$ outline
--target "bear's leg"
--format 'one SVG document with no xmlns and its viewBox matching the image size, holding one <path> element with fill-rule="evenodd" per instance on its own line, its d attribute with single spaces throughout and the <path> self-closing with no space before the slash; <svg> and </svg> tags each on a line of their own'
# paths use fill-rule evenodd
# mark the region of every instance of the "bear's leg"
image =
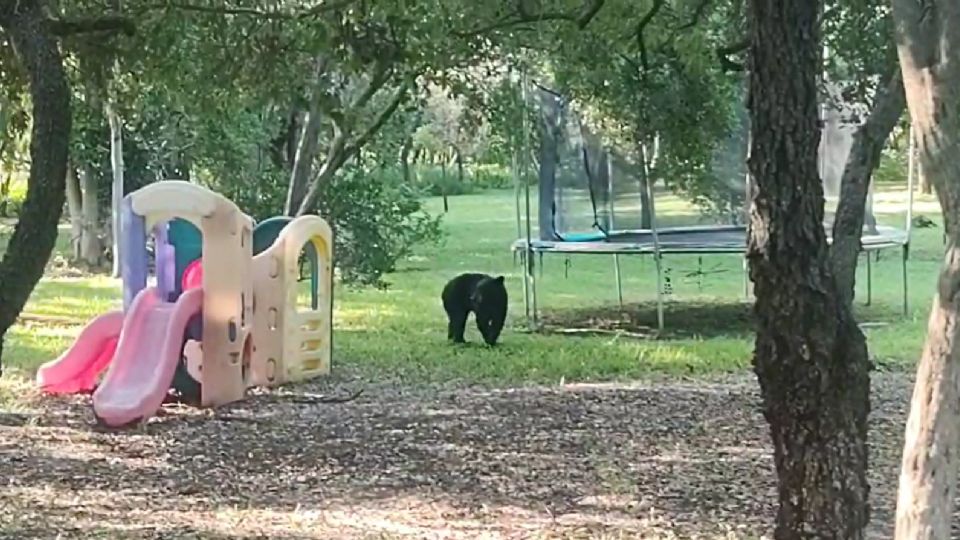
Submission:
<svg viewBox="0 0 960 540">
<path fill-rule="evenodd" d="M 464 333 L 469 311 L 461 310 L 448 312 L 449 323 L 448 326 L 448 339 L 453 341 L 455 343 L 465 343 Z"/>
</svg>

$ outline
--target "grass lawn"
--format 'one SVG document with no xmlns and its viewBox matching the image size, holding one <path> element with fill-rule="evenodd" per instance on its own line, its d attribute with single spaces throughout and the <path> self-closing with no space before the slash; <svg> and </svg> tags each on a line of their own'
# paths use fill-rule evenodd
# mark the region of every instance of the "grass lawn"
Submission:
<svg viewBox="0 0 960 540">
<path fill-rule="evenodd" d="M 370 375 L 386 372 L 411 382 L 459 379 L 469 381 L 502 383 L 617 380 L 652 374 L 693 374 L 738 370 L 748 366 L 752 339 L 743 296 L 742 258 L 732 255 L 676 256 L 665 258 L 673 288 L 667 313 L 668 336 L 658 340 L 639 340 L 616 335 L 583 337 L 530 334 L 524 331 L 522 274 L 508 247 L 516 237 L 513 191 L 498 191 L 452 198 L 444 224 L 448 235 L 442 245 L 423 247 L 388 278 L 391 286 L 387 291 L 336 289 L 334 370 L 343 365 Z M 61 353 L 87 320 L 121 304 L 118 282 L 107 277 L 78 275 L 63 264 L 64 238 L 46 277 L 34 292 L 21 323 L 9 334 L 4 357 L 5 376 L 0 381 L 0 405 L 13 403 L 29 386 L 35 367 Z M 873 304 L 863 307 L 865 272 L 861 257 L 859 320 L 874 322 L 867 330 L 872 357 L 882 366 L 909 366 L 919 354 L 931 293 L 943 249 L 938 205 L 927 196 L 915 203 L 915 213 L 934 219 L 938 227 L 915 230 L 909 266 L 910 311 L 906 318 L 901 316 L 900 252 L 896 249 L 883 252 L 873 264 Z M 479 347 L 479 335 L 474 327 L 468 328 L 469 346 L 455 347 L 445 343 L 445 318 L 438 296 L 445 281 L 460 271 L 478 271 L 506 275 L 511 298 L 510 315 L 500 348 Z M 540 291 L 541 308 L 554 314 L 575 308 L 616 306 L 612 256 L 578 256 L 566 261 L 562 255 L 545 256 Z M 653 325 L 655 289 L 652 258 L 624 257 L 620 257 L 625 299 L 634 318 Z M 874 201 L 881 222 L 903 226 L 904 192 L 889 191 L 879 193 Z M 658 197 L 658 216 L 669 222 L 691 221 L 690 209 L 672 197 Z M 428 208 L 438 213 L 443 208 L 440 199 L 430 199 Z"/>
</svg>

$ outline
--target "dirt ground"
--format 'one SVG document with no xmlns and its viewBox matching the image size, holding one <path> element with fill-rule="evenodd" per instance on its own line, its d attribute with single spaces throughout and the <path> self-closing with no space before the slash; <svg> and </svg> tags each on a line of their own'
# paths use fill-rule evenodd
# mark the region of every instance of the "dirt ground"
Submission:
<svg viewBox="0 0 960 540">
<path fill-rule="evenodd" d="M 343 374 L 286 391 L 299 394 L 258 395 L 216 414 L 178 405 L 166 405 L 161 416 L 138 428 L 112 433 L 95 427 L 88 397 L 43 398 L 35 412 L 0 414 L 0 537 L 9 538 L 756 538 L 770 535 L 775 500 L 772 462 L 752 374 L 704 380 L 663 380 L 632 384 L 574 385 L 509 389 L 446 386 L 412 387 L 408 381 L 371 382 Z M 912 374 L 879 372 L 874 378 L 871 479 L 874 510 L 871 538 L 889 538 L 904 422 Z M 338 404 L 305 403 L 304 395 L 341 395 L 363 387 L 364 393 L 354 401 Z"/>
</svg>

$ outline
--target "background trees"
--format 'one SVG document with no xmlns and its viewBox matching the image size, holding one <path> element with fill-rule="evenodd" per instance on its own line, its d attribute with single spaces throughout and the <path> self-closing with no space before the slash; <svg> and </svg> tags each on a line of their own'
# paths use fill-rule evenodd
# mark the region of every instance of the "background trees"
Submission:
<svg viewBox="0 0 960 540">
<path fill-rule="evenodd" d="M 856 536 L 866 519 L 865 448 L 868 381 L 865 345 L 849 309 L 865 198 L 884 144 L 900 117 L 902 90 L 886 44 L 890 21 L 869 0 L 831 3 L 824 12 L 828 74 L 872 108 L 845 173 L 833 249 L 828 252 L 822 228 L 823 198 L 815 167 L 817 80 L 823 70 L 814 4 L 754 1 L 749 19 L 741 2 L 572 0 L 541 2 L 368 2 L 349 0 L 295 7 L 252 1 L 239 4 L 124 1 L 104 15 L 102 6 L 88 1 L 54 7 L 35 0 L 1 8 L 3 88 L 0 119 L 7 126 L 0 144 L 0 160 L 18 160 L 28 125 L 32 126 L 29 192 L 0 270 L 0 334 L 13 323 L 52 250 L 60 208 L 67 197 L 78 258 L 95 267 L 111 257 L 110 207 L 121 192 L 161 178 L 189 178 L 224 192 L 255 217 L 320 212 L 336 227 L 339 277 L 350 283 L 377 284 L 414 245 L 439 239 L 438 219 L 422 211 L 419 197 L 425 190 L 447 194 L 471 184 L 508 182 L 511 160 L 551 162 L 549 123 L 540 117 L 532 133 L 522 133 L 520 118 L 536 118 L 535 93 L 520 91 L 516 74 L 521 71 L 542 90 L 576 104 L 601 153 L 617 153 L 632 162 L 641 194 L 649 184 L 660 184 L 730 220 L 739 220 L 743 196 L 739 160 L 717 163 L 716 154 L 738 155 L 745 144 L 734 136 L 746 120 L 743 53 L 749 47 L 754 134 L 752 170 L 758 182 L 750 248 L 760 319 L 756 361 L 781 472 L 781 535 L 790 536 L 810 525 L 825 535 Z M 808 469 L 790 453 L 798 449 L 822 457 L 822 468 Z M 537 156 L 517 155 L 526 136 L 541 144 Z M 932 179 L 947 167 L 932 158 L 924 162 Z M 136 36 L 115 32 L 136 25 Z"/>
</svg>

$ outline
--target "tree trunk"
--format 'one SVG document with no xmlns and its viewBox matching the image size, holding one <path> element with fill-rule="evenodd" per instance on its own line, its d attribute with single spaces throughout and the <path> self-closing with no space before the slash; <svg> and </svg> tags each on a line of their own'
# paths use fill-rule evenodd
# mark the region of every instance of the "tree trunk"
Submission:
<svg viewBox="0 0 960 540">
<path fill-rule="evenodd" d="M 309 187 L 313 168 L 313 163 L 316 157 L 319 141 L 320 123 L 321 119 L 317 102 L 318 95 L 312 101 L 310 110 L 307 115 L 299 141 L 292 171 L 285 207 L 285 214 L 290 215 L 300 207 Z M 319 94 L 319 88 L 314 91 Z"/>
<path fill-rule="evenodd" d="M 931 195 L 933 192 L 933 185 L 930 181 L 928 176 L 925 174 L 924 170 L 923 165 L 918 163 L 916 171 L 918 176 L 920 189 L 922 194 Z"/>
<path fill-rule="evenodd" d="M 449 213 L 448 192 L 447 172 L 446 167 L 447 161 L 445 155 L 441 160 L 440 167 L 441 165 L 441 185 L 440 185 L 443 204 L 443 213 Z"/>
<path fill-rule="evenodd" d="M 299 216 L 308 214 L 313 211 L 319 194 L 333 179 L 335 175 L 344 164 L 349 159 L 350 155 L 345 146 L 345 141 L 342 133 L 337 132 L 330 146 L 327 156 L 316 177 L 312 181 L 295 215 Z"/>
<path fill-rule="evenodd" d="M 69 133 L 71 129 L 70 97 L 60 51 L 43 8 L 37 0 L 0 3 L 0 25 L 11 42 L 22 65 L 28 74 L 32 107 L 32 123 L 28 190 L 20 216 L 0 265 L 0 359 L 5 334 L 15 321 L 40 278 L 56 243 L 58 222 L 64 206 Z"/>
<path fill-rule="evenodd" d="M 81 189 L 78 178 L 72 166 L 68 165 L 66 175 L 66 193 L 67 203 L 71 225 L 71 236 L 70 240 L 71 250 L 71 257 L 74 262 L 79 261 L 81 257 L 81 250 L 80 248 L 83 235 L 83 201 Z"/>
<path fill-rule="evenodd" d="M 540 239 L 550 241 L 556 240 L 558 233 L 554 219 L 558 209 L 556 195 L 564 188 L 556 186 L 557 166 L 559 159 L 559 148 L 561 133 L 562 110 L 563 104 L 559 97 L 540 88 L 539 93 L 541 125 L 542 132 L 540 136 L 538 178 L 540 188 L 539 193 L 538 220 Z M 527 156 L 521 156 L 521 161 Z"/>
<path fill-rule="evenodd" d="M 905 106 L 905 99 L 902 76 L 897 66 L 891 66 L 891 74 L 885 79 L 889 82 L 875 96 L 873 109 L 865 122 L 853 136 L 853 141 L 841 179 L 840 198 L 833 227 L 833 244 L 831 249 L 832 267 L 842 301 L 851 304 L 855 294 L 856 269 L 861 247 L 861 238 L 864 224 L 866 204 L 873 173 L 879 164 L 887 138 L 901 117 Z"/>
<path fill-rule="evenodd" d="M 328 89 L 323 79 L 326 68 L 326 57 L 321 57 L 316 60 L 313 83 L 310 92 L 308 110 L 302 123 L 303 125 L 296 147 L 296 151 L 293 161 L 290 182 L 284 211 L 286 215 L 294 215 L 302 206 L 310 186 L 314 162 L 317 156 L 321 126 L 321 101 Z"/>
<path fill-rule="evenodd" d="M 122 122 L 117 108 L 116 97 L 113 91 L 106 101 L 105 110 L 110 130 L 110 148 L 112 179 L 111 190 L 111 214 L 112 260 L 112 277 L 120 277 L 120 263 L 122 255 L 120 244 L 121 212 L 122 201 L 124 196 L 124 168 L 123 151 Z"/>
<path fill-rule="evenodd" d="M 921 4 L 913 0 L 893 0 L 896 41 L 920 164 L 937 193 L 943 214 L 947 245 L 930 316 L 906 428 L 897 507 L 896 538 L 902 540 L 942 539 L 951 537 L 951 520 L 956 489 L 960 432 L 960 361 L 957 338 L 960 327 L 960 163 L 956 160 L 960 147 L 960 118 L 956 106 L 960 99 L 960 4 L 953 0 L 935 0 Z"/>
<path fill-rule="evenodd" d="M 867 420 L 869 409 L 869 366 L 865 341 L 847 305 L 840 300 L 831 270 L 825 231 L 823 227 L 824 199 L 817 163 L 820 132 L 817 111 L 817 82 L 820 59 L 818 16 L 821 2 L 806 0 L 750 0 L 751 68 L 750 80 L 751 150 L 748 165 L 755 182 L 747 249 L 751 278 L 755 286 L 757 331 L 753 364 L 760 384 L 764 415 L 770 427 L 778 484 L 778 511 L 775 530 L 776 539 L 839 538 L 859 540 L 868 521 L 867 444 Z"/>
<path fill-rule="evenodd" d="M 461 185 L 465 182 L 464 161 L 463 156 L 459 148 L 454 148 L 455 157 L 455 161 L 457 166 L 457 173 L 458 181 Z"/>
<path fill-rule="evenodd" d="M 13 176 L 12 173 L 8 173 L 7 175 L 0 177 L 0 217 L 8 217 L 9 208 L 8 201 Z"/>
<path fill-rule="evenodd" d="M 411 185 L 411 171 L 410 154 L 412 149 L 413 143 L 412 137 L 407 137 L 402 145 L 400 153 L 400 160 L 402 171 L 403 181 L 405 185 Z"/>
<path fill-rule="evenodd" d="M 103 250 L 103 244 L 100 235 L 100 216 L 98 200 L 98 181 L 90 166 L 85 164 L 79 168 L 79 181 L 82 192 L 82 226 L 80 246 L 80 259 L 92 268 L 97 268 L 102 264 Z"/>
<path fill-rule="evenodd" d="M 649 230 L 652 228 L 651 193 L 648 175 L 648 168 L 646 161 L 645 143 L 641 134 L 636 137 L 638 161 L 637 167 L 636 167 L 641 207 L 640 209 L 641 217 L 640 229 Z"/>
</svg>

